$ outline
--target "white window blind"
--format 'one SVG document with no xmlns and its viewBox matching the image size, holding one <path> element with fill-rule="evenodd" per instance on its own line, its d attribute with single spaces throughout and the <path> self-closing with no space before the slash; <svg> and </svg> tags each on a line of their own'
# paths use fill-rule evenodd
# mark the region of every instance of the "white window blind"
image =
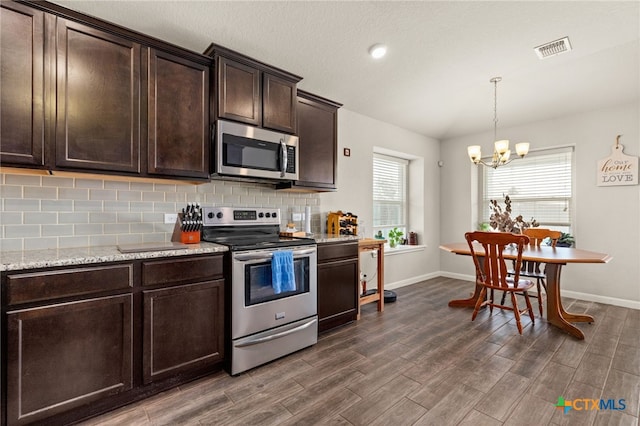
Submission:
<svg viewBox="0 0 640 426">
<path fill-rule="evenodd" d="M 374 229 L 389 228 L 397 227 L 402 229 L 406 229 L 406 212 L 407 174 L 408 160 L 400 158 L 374 153 L 373 164 L 373 225 Z"/>
<path fill-rule="evenodd" d="M 491 211 L 488 201 L 495 198 L 504 209 L 504 195 L 509 195 L 512 202 L 512 217 L 522 215 L 525 221 L 530 221 L 533 217 L 543 227 L 561 227 L 565 229 L 571 227 L 572 211 L 572 165 L 573 147 L 544 150 L 531 153 L 523 159 L 517 159 L 507 165 L 494 169 L 487 167 L 482 167 L 482 183 L 481 222 L 488 222 Z"/>
</svg>

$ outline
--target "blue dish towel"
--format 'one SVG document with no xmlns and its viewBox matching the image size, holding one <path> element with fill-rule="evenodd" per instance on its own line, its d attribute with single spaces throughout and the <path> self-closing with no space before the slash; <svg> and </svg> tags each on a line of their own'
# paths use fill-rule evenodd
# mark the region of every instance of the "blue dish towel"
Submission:
<svg viewBox="0 0 640 426">
<path fill-rule="evenodd" d="M 285 250 L 283 251 L 277 251 L 273 253 L 271 264 L 272 272 L 272 286 L 275 294 L 279 294 L 283 292 L 294 291 L 296 287 L 294 271 L 293 252 Z"/>
</svg>

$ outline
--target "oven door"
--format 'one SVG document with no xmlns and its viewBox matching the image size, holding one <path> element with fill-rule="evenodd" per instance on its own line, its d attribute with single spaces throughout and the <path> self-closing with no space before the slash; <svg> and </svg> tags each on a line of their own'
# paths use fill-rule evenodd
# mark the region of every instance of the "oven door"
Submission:
<svg viewBox="0 0 640 426">
<path fill-rule="evenodd" d="M 232 252 L 231 325 L 231 338 L 236 339 L 294 322 L 317 314 L 317 250 L 315 245 L 283 248 L 281 250 L 292 249 L 294 262 L 295 289 L 277 294 L 272 287 L 272 278 L 271 262 L 272 254 L 278 249 L 252 251 Z"/>
</svg>

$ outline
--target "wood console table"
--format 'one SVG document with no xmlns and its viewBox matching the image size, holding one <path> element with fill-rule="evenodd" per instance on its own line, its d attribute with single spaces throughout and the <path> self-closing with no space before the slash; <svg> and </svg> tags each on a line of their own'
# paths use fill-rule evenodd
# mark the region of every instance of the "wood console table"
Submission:
<svg viewBox="0 0 640 426">
<path fill-rule="evenodd" d="M 387 240 L 384 240 L 366 238 L 358 241 L 359 250 L 359 254 L 366 251 L 378 251 L 377 260 L 377 292 L 369 295 L 360 295 L 359 300 L 357 319 L 360 320 L 360 306 L 372 302 L 377 302 L 377 309 L 380 313 L 384 311 L 384 246 Z"/>
</svg>

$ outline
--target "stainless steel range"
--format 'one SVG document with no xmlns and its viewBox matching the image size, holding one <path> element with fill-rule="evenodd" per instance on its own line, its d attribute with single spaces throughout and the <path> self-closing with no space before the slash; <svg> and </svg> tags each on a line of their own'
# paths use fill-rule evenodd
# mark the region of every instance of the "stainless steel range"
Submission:
<svg viewBox="0 0 640 426">
<path fill-rule="evenodd" d="M 230 250 L 227 264 L 231 266 L 231 288 L 227 307 L 230 311 L 230 358 L 229 371 L 234 375 L 317 343 L 317 247 L 313 239 L 279 237 L 280 209 L 262 208 L 237 208 L 203 207 L 204 223 L 201 236 L 204 241 L 227 245 Z M 279 273 L 284 266 L 288 273 L 280 277 Z"/>
</svg>

